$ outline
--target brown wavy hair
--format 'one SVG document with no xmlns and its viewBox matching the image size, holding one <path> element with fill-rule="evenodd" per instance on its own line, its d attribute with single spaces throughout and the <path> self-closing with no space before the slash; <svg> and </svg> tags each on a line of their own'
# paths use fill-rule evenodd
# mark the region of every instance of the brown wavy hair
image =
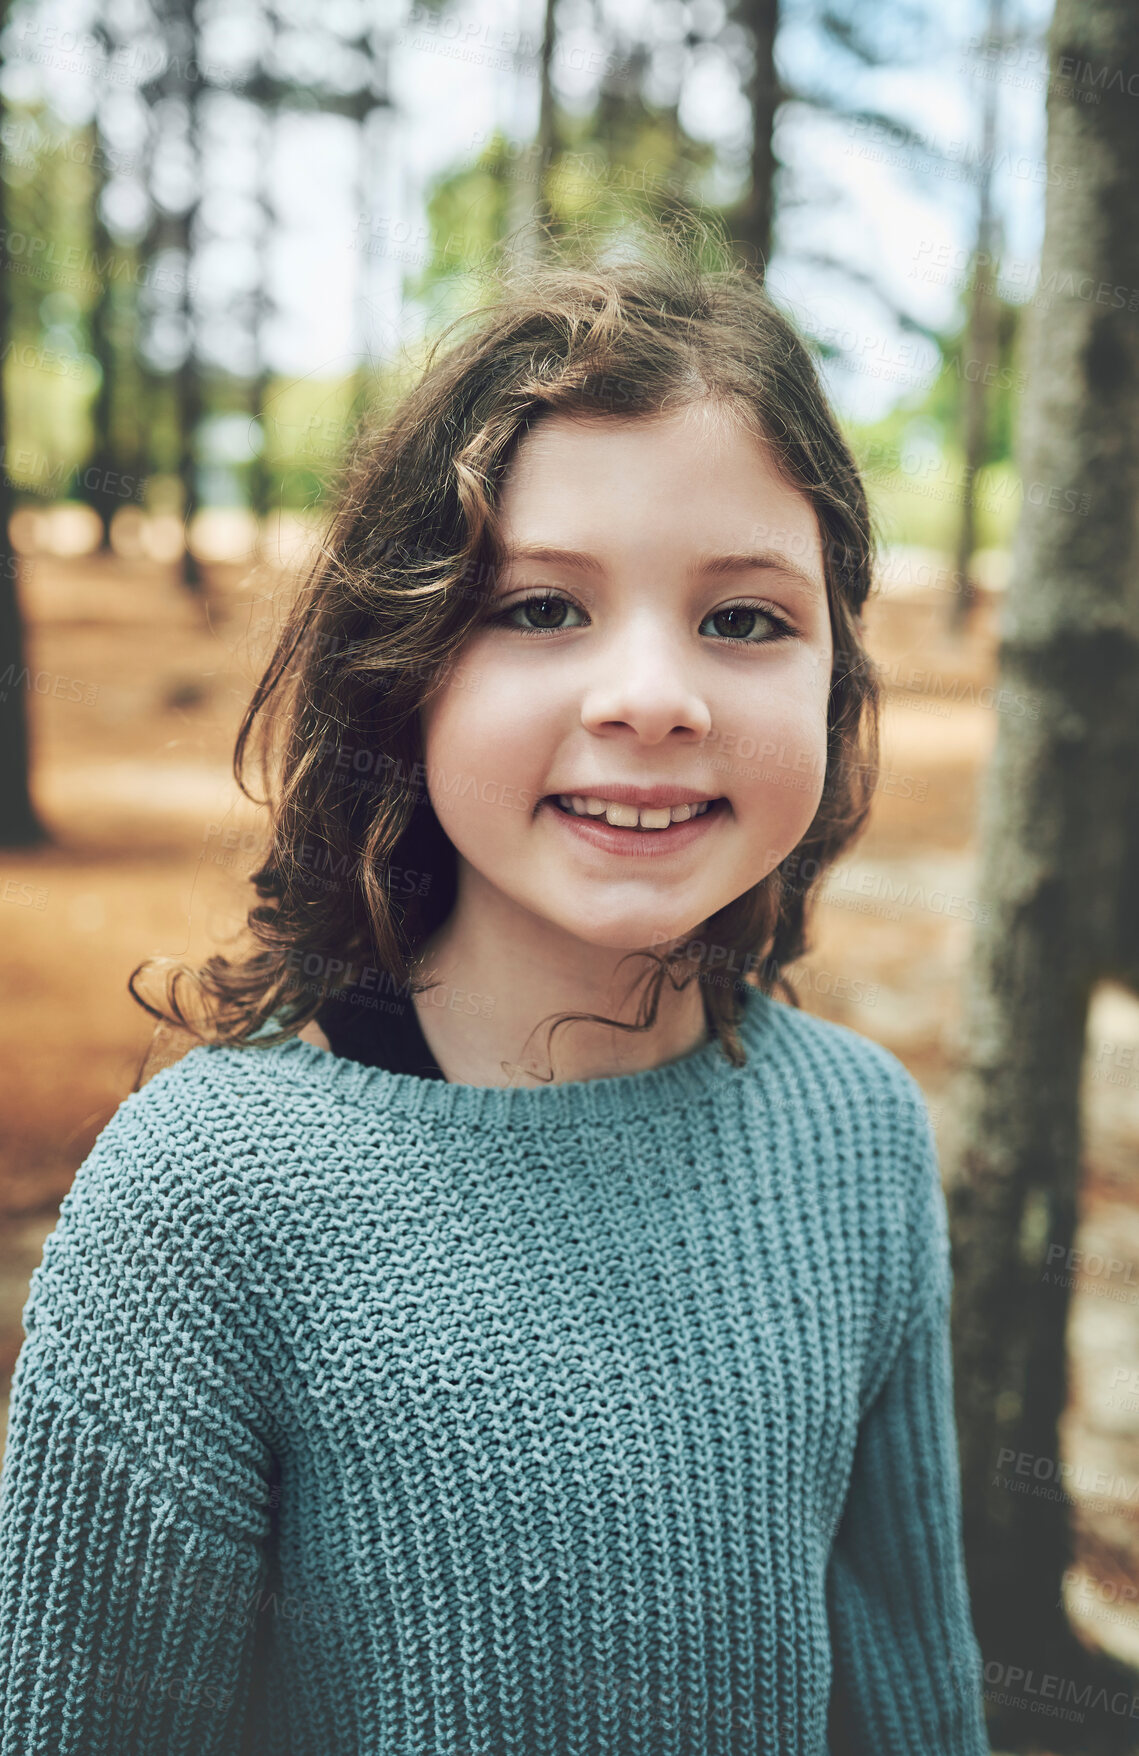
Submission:
<svg viewBox="0 0 1139 1756">
<path fill-rule="evenodd" d="M 343 471 L 331 521 L 241 722 L 232 763 L 240 790 L 253 734 L 269 813 L 246 926 L 252 943 L 244 956 L 211 955 L 198 967 L 173 958 L 149 958 L 130 975 L 129 992 L 151 1015 L 220 1045 L 271 1047 L 303 1029 L 328 999 L 372 970 L 372 985 L 408 996 L 436 985 L 416 973 L 417 952 L 454 906 L 456 858 L 427 797 L 418 710 L 432 688 L 457 672 L 465 637 L 481 618 L 503 555 L 497 496 L 520 439 L 548 414 L 628 419 L 711 399 L 765 442 L 780 474 L 811 501 L 820 530 L 834 650 L 823 793 L 811 827 L 793 852 L 753 887 L 701 924 L 702 937 L 665 952 L 630 952 L 649 961 L 636 1023 L 567 1012 L 549 1028 L 587 1018 L 632 1032 L 654 1024 L 663 983 L 702 985 L 708 1022 L 733 1066 L 746 1060 L 737 1030 L 747 986 L 799 1001 L 783 970 L 806 951 L 810 902 L 821 876 L 865 825 L 878 772 L 878 680 L 861 641 L 860 615 L 871 587 L 877 542 L 862 481 L 803 341 L 753 273 L 725 258 L 715 266 L 668 235 L 621 259 L 502 267 L 490 298 L 446 328 L 431 348 L 419 379 L 381 424 L 360 431 Z M 144 970 L 166 976 L 165 1006 L 151 1005 L 134 986 Z"/>
</svg>

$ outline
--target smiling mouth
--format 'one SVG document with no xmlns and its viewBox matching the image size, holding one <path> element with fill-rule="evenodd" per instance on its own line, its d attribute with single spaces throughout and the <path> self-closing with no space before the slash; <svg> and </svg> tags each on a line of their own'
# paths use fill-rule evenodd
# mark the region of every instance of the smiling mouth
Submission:
<svg viewBox="0 0 1139 1756">
<path fill-rule="evenodd" d="M 649 835 L 659 835 L 676 826 L 718 811 L 727 805 L 725 799 L 706 800 L 669 807 L 640 807 L 605 801 L 599 798 L 562 795 L 547 795 L 547 802 L 564 815 L 579 820 L 594 822 Z"/>
</svg>

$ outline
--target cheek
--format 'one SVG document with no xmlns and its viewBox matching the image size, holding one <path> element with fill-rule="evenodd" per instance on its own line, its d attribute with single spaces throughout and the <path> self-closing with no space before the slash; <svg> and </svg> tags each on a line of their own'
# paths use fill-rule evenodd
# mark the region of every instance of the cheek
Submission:
<svg viewBox="0 0 1139 1756">
<path fill-rule="evenodd" d="M 540 795 L 546 743 L 540 721 L 551 705 L 518 678 L 502 678 L 469 663 L 463 665 L 461 681 L 450 683 L 422 709 L 420 719 L 428 795 L 441 827 L 459 852 L 480 868 L 495 864 L 494 851 L 509 845 L 513 834 L 525 828 Z"/>
<path fill-rule="evenodd" d="M 827 751 L 826 695 L 818 686 L 773 693 L 759 708 L 734 716 L 722 737 L 712 767 L 734 802 L 743 827 L 762 841 L 772 864 L 786 856 L 803 837 L 815 816 L 823 791 Z"/>
<path fill-rule="evenodd" d="M 459 773 L 483 783 L 523 785 L 539 763 L 545 744 L 543 730 L 545 718 L 553 711 L 550 694 L 519 673 L 507 674 L 471 659 L 463 664 L 460 680 L 450 682 L 421 712 L 424 754 L 430 775 L 432 767 L 453 777 Z"/>
<path fill-rule="evenodd" d="M 715 768 L 724 778 L 727 791 L 736 785 L 744 794 L 753 786 L 777 784 L 781 774 L 797 775 L 811 783 L 816 774 L 820 785 L 826 758 L 829 673 L 806 656 L 781 670 L 770 669 L 760 690 L 750 689 L 725 703 L 725 710 L 717 719 L 710 746 Z"/>
</svg>

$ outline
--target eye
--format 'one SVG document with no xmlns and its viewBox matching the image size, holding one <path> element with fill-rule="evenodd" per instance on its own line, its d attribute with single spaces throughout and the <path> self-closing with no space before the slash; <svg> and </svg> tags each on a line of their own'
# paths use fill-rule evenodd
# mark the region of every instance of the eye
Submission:
<svg viewBox="0 0 1139 1756">
<path fill-rule="evenodd" d="M 721 607 L 706 619 L 706 623 L 728 623 L 728 630 L 717 629 L 723 643 L 747 645 L 771 644 L 795 635 L 795 628 L 773 607 L 762 603 L 742 602 Z M 750 638 L 758 622 L 759 638 Z M 764 625 L 775 631 L 763 634 Z"/>
<path fill-rule="evenodd" d="M 557 594 L 543 590 L 517 601 L 505 610 L 491 616 L 490 620 L 494 623 L 507 626 L 524 635 L 536 635 L 551 634 L 573 625 L 564 621 L 564 612 L 576 608 L 569 599 Z M 532 606 L 536 606 L 537 626 L 528 626 L 513 619 L 523 612 L 530 614 Z"/>
<path fill-rule="evenodd" d="M 752 602 L 742 602 L 721 607 L 706 618 L 701 630 L 709 623 L 718 624 L 715 630 L 720 644 L 753 645 L 772 644 L 795 635 L 796 629 L 773 606 Z M 580 625 L 566 620 L 566 612 L 583 614 L 569 598 L 550 590 L 541 590 L 519 600 L 488 618 L 491 623 L 506 626 L 523 635 L 549 635 Z M 528 622 L 517 620 L 524 615 Z"/>
</svg>

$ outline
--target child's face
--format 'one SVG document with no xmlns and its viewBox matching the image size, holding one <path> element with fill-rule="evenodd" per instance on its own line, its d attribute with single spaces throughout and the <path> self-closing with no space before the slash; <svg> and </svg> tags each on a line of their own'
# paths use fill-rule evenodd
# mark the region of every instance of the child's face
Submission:
<svg viewBox="0 0 1139 1756">
<path fill-rule="evenodd" d="M 435 813 L 458 854 L 458 915 L 507 922 L 519 908 L 578 942 L 627 950 L 653 948 L 688 934 L 763 878 L 798 844 L 812 822 L 823 787 L 832 647 L 819 529 L 810 502 L 778 476 L 760 444 L 707 404 L 629 421 L 548 416 L 520 444 L 499 501 L 509 547 L 577 552 L 589 561 L 518 556 L 499 572 L 485 619 L 472 630 L 452 674 L 421 709 L 428 788 Z M 666 829 L 611 826 L 608 814 L 583 819 L 564 815 L 557 794 L 611 801 L 617 789 L 668 789 L 678 804 L 714 799 L 707 813 Z M 786 559 L 787 566 L 712 568 L 707 559 L 761 551 Z M 787 637 L 757 607 L 761 601 L 792 627 Z"/>
</svg>

